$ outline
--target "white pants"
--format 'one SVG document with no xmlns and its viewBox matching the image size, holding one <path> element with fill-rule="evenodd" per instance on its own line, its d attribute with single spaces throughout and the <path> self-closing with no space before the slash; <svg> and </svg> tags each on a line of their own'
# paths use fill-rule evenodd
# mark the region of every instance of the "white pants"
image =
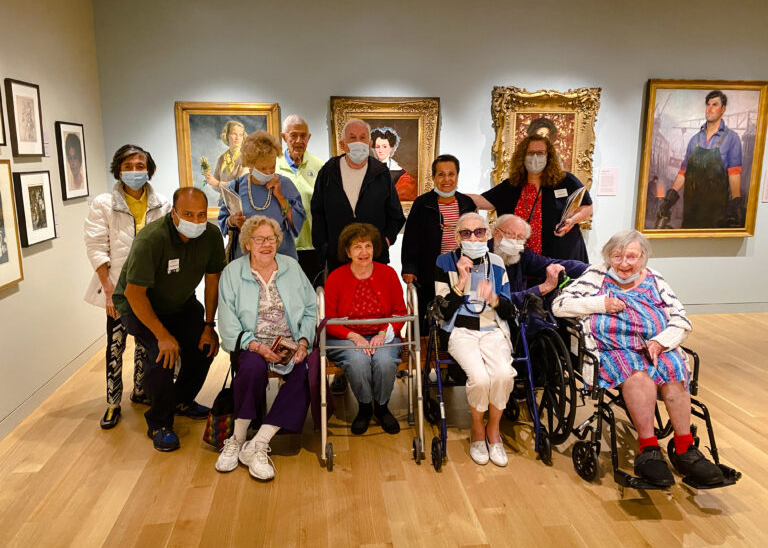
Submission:
<svg viewBox="0 0 768 548">
<path fill-rule="evenodd" d="M 499 409 L 504 409 L 514 386 L 516 371 L 512 365 L 512 347 L 503 332 L 497 328 L 490 331 L 480 331 L 463 328 L 454 328 L 448 341 L 448 351 L 467 374 L 466 392 L 469 405 L 475 410 L 483 412 L 487 410 L 490 404 Z"/>
</svg>

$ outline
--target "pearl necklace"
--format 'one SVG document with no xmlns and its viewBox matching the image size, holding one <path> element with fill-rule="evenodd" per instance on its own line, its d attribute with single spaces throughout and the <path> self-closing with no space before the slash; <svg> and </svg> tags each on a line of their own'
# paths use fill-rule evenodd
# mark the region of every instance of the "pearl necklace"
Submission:
<svg viewBox="0 0 768 548">
<path fill-rule="evenodd" d="M 250 180 L 250 176 L 249 175 L 248 184 L 248 196 L 250 204 L 254 210 L 261 211 L 266 210 L 269 206 L 271 202 L 272 195 L 272 191 L 273 190 L 269 189 L 265 204 L 261 207 L 258 207 L 254 204 L 251 192 L 251 186 L 252 184 Z"/>
</svg>

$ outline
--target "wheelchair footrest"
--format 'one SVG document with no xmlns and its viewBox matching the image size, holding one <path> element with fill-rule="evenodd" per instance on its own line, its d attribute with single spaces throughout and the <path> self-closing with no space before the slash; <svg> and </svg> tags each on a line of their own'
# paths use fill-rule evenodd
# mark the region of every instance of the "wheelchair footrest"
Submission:
<svg viewBox="0 0 768 548">
<path fill-rule="evenodd" d="M 682 481 L 687 485 L 698 490 L 703 490 L 714 489 L 733 485 L 741 478 L 742 474 L 738 471 L 723 464 L 718 464 L 724 476 L 724 481 L 719 483 L 706 485 L 698 483 L 692 477 L 685 477 Z"/>
<path fill-rule="evenodd" d="M 616 470 L 614 473 L 614 481 L 622 487 L 629 487 L 638 490 L 660 490 L 669 489 L 669 486 L 661 486 L 650 483 L 638 477 L 633 476 L 620 470 Z"/>
</svg>

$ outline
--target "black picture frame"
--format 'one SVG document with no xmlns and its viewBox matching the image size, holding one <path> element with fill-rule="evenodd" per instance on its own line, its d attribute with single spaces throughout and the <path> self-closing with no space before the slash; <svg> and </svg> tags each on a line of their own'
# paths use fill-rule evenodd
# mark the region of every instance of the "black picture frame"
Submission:
<svg viewBox="0 0 768 548">
<path fill-rule="evenodd" d="M 35 84 L 9 78 L 5 78 L 5 87 L 11 146 L 14 157 L 40 157 L 44 156 L 43 127 L 39 86 Z M 22 122 L 21 128 L 17 124 L 17 118 Z"/>
<path fill-rule="evenodd" d="M 2 94 L 0 91 L 0 146 L 7 146 L 5 131 L 5 116 L 3 106 Z"/>
<path fill-rule="evenodd" d="M 89 190 L 84 131 L 84 125 L 71 122 L 55 121 L 55 128 L 62 197 L 63 201 L 89 196 Z M 75 167 L 80 173 L 80 182 L 73 170 L 71 160 L 77 162 L 79 152 L 79 168 Z M 74 153 L 70 159 L 70 152 Z"/>
<path fill-rule="evenodd" d="M 54 206 L 49 171 L 36 171 L 32 172 L 13 173 L 13 183 L 16 203 L 19 234 L 22 247 L 28 247 L 57 237 L 55 223 Z"/>
</svg>

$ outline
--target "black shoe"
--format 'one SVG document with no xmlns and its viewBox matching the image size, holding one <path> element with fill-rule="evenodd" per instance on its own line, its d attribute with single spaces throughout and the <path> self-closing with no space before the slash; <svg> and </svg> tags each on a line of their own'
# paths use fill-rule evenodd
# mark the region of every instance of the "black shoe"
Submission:
<svg viewBox="0 0 768 548">
<path fill-rule="evenodd" d="M 714 485 L 723 482 L 725 478 L 719 466 L 707 459 L 695 445 L 691 445 L 685 453 L 677 455 L 674 461 L 676 469 L 685 477 L 690 477 L 697 483 L 704 485 Z"/>
<path fill-rule="evenodd" d="M 659 446 L 648 446 L 635 458 L 634 467 L 635 475 L 652 484 L 663 487 L 674 485 L 674 478 L 665 459 L 662 454 Z"/>
<path fill-rule="evenodd" d="M 151 405 L 151 403 L 148 394 L 144 393 L 137 393 L 135 389 L 130 393 L 130 401 L 137 404 Z"/>
<path fill-rule="evenodd" d="M 375 403 L 374 415 L 381 425 L 384 431 L 389 434 L 395 434 L 399 433 L 400 429 L 399 423 L 389 410 L 386 404 L 382 405 Z"/>
<path fill-rule="evenodd" d="M 342 373 L 338 373 L 340 374 L 335 374 L 330 386 L 331 393 L 338 396 L 343 395 L 346 393 L 348 386 L 348 382 L 346 376 Z"/>
<path fill-rule="evenodd" d="M 353 421 L 351 427 L 351 432 L 356 435 L 360 435 L 366 432 L 369 426 L 373 412 L 372 403 L 359 403 L 359 410 L 357 415 Z"/>
<path fill-rule="evenodd" d="M 194 401 L 188 404 L 178 404 L 175 411 L 176 415 L 186 416 L 186 417 L 197 420 L 207 419 L 207 418 L 211 409 Z"/>
<path fill-rule="evenodd" d="M 153 430 L 149 428 L 147 435 L 153 440 L 154 448 L 159 451 L 164 452 L 168 452 L 176 450 L 180 448 L 180 443 L 178 437 L 171 427 L 163 427 Z"/>
<path fill-rule="evenodd" d="M 113 408 L 111 407 L 107 409 L 104 415 L 100 421 L 100 425 L 102 429 L 111 429 L 115 427 L 118 423 L 121 414 L 121 410 L 120 406 Z"/>
</svg>

